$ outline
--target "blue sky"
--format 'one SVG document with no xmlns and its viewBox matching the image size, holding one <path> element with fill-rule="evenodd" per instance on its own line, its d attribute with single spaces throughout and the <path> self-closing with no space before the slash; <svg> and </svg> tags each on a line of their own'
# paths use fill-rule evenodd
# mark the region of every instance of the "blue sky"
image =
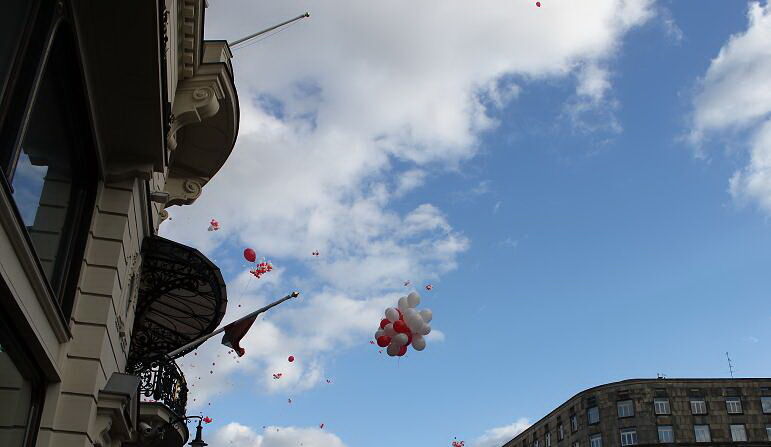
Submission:
<svg viewBox="0 0 771 447">
<path fill-rule="evenodd" d="M 304 300 L 287 304 L 258 324 L 246 338 L 247 355 L 235 364 L 214 341 L 201 348 L 199 361 L 183 359 L 197 399 L 191 411 L 202 411 L 216 420 L 207 431 L 220 443 L 253 447 L 447 445 L 456 437 L 478 447 L 498 445 L 578 391 L 601 383 L 635 377 L 727 377 L 726 351 L 730 352 L 738 377 L 767 376 L 771 314 L 767 305 L 771 281 L 770 182 L 771 139 L 764 134 L 771 111 L 769 84 L 768 49 L 756 43 L 771 34 L 771 7 L 740 1 L 545 1 L 539 10 L 528 2 L 510 2 L 512 11 L 458 2 L 436 12 L 447 24 L 433 22 L 420 6 L 402 23 L 397 3 L 367 7 L 344 2 L 288 2 L 280 5 L 212 2 L 207 12 L 207 38 L 232 38 L 309 9 L 313 17 L 265 41 L 237 51 L 234 61 L 242 109 L 241 134 L 233 156 L 192 207 L 174 209 L 161 234 L 199 246 L 223 268 L 229 282 L 229 319 L 298 287 Z M 401 285 L 408 278 L 416 285 L 433 284 L 420 306 L 433 309 L 435 334 L 424 351 L 390 359 L 368 343 L 384 309 L 410 290 Z M 246 245 L 272 260 L 278 269 L 259 281 L 248 281 L 239 255 Z M 224 227 L 215 233 L 204 230 L 212 216 Z M 273 372 L 284 372 L 287 380 L 271 380 Z M 293 365 L 286 363 L 288 353 L 299 357 Z M 235 14 L 242 6 L 255 14 Z M 514 36 L 527 42 L 503 43 Z M 557 8 L 572 8 L 566 17 Z"/>
</svg>

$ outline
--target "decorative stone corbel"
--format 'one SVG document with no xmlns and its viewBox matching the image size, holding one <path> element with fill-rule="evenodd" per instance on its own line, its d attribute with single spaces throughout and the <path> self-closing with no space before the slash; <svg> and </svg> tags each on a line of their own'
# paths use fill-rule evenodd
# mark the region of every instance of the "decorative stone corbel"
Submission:
<svg viewBox="0 0 771 447">
<path fill-rule="evenodd" d="M 119 447 L 124 442 L 136 439 L 136 416 L 138 401 L 139 378 L 131 375 L 113 372 L 104 389 L 99 391 L 97 405 L 97 420 L 94 428 L 95 432 L 96 444 L 102 447 Z"/>
<path fill-rule="evenodd" d="M 167 208 L 174 205 L 188 205 L 193 203 L 201 194 L 203 184 L 205 184 L 205 180 L 196 178 L 191 178 L 169 177 L 166 182 L 165 188 L 169 195 L 169 199 L 165 206 Z"/>
<path fill-rule="evenodd" d="M 207 118 L 215 115 L 219 110 L 220 105 L 219 101 L 224 95 L 216 81 L 197 81 L 193 78 L 181 83 L 176 92 L 172 109 L 173 118 L 167 139 L 168 148 L 173 151 L 177 146 L 177 132 L 187 125 L 201 122 Z"/>
</svg>

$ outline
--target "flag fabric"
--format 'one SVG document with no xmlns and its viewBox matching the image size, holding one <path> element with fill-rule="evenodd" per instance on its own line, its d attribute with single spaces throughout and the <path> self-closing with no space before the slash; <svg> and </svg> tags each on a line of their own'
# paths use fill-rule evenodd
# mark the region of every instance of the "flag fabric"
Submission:
<svg viewBox="0 0 771 447">
<path fill-rule="evenodd" d="M 238 320 L 226 326 L 222 340 L 222 344 L 233 349 L 239 357 L 243 356 L 245 353 L 245 349 L 241 347 L 239 343 L 249 330 L 256 319 L 258 315 L 254 315 L 249 317 Z"/>
</svg>

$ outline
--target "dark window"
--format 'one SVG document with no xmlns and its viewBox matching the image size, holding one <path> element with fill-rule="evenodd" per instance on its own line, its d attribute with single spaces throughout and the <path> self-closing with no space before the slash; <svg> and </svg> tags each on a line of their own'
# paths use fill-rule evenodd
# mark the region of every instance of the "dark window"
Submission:
<svg viewBox="0 0 771 447">
<path fill-rule="evenodd" d="M 747 442 L 747 437 L 746 430 L 744 424 L 730 424 L 731 440 L 734 442 Z"/>
<path fill-rule="evenodd" d="M 20 49 L 22 40 L 35 2 L 30 0 L 3 0 L 0 10 L 2 10 L 2 14 L 0 14 L 0 105 L 5 95 L 4 95 L 11 71 Z"/>
<path fill-rule="evenodd" d="M 587 409 L 587 412 L 588 424 L 594 424 L 599 423 L 600 420 L 599 411 L 598 407 L 594 406 L 596 407 L 591 407 Z"/>
<path fill-rule="evenodd" d="M 707 405 L 705 399 L 690 399 L 690 403 L 692 414 L 696 415 L 707 414 Z"/>
<path fill-rule="evenodd" d="M 578 431 L 579 427 L 578 423 L 578 419 L 577 415 L 573 414 L 570 416 L 571 430 L 573 432 L 574 432 Z"/>
<path fill-rule="evenodd" d="M 34 446 L 43 395 L 43 383 L 40 376 L 24 351 L 22 343 L 13 336 L 14 331 L 0 318 L 0 401 L 2 405 L 0 409 L 0 444 L 4 447 L 21 447 Z M 0 299 L 7 299 L 3 295 Z"/>
<path fill-rule="evenodd" d="M 564 439 L 564 428 L 562 423 L 561 422 L 558 426 L 557 430 L 558 436 L 558 440 L 560 441 Z"/>
<path fill-rule="evenodd" d="M 767 414 L 771 413 L 771 397 L 761 397 L 762 412 Z"/>
<path fill-rule="evenodd" d="M 624 446 L 636 445 L 638 443 L 636 429 L 634 428 L 621 429 L 620 433 L 621 445 Z"/>
<path fill-rule="evenodd" d="M 696 442 L 711 442 L 711 435 L 709 425 L 694 425 L 694 433 Z"/>
<path fill-rule="evenodd" d="M 674 433 L 672 425 L 659 425 L 658 428 L 658 438 L 660 443 L 674 443 Z"/>
<path fill-rule="evenodd" d="M 726 406 L 728 414 L 742 414 L 742 408 L 741 399 L 738 397 L 727 397 L 725 401 L 726 401 Z"/>
<path fill-rule="evenodd" d="M 3 159 L 5 163 L 3 169 L 9 181 L 14 202 L 46 278 L 63 311 L 65 318 L 69 317 L 74 296 L 74 283 L 77 277 L 91 220 L 97 179 L 95 157 L 90 137 L 90 122 L 82 86 L 82 78 L 77 69 L 77 50 L 67 22 L 62 22 L 57 28 L 41 78 L 35 87 L 34 101 L 28 109 L 22 132 L 17 135 L 13 146 L 4 148 Z M 12 130 L 6 125 L 2 130 L 6 134 Z"/>
<path fill-rule="evenodd" d="M 670 414 L 670 404 L 668 398 L 654 398 L 654 409 L 656 415 L 666 415 Z"/>
<path fill-rule="evenodd" d="M 623 400 L 617 402 L 617 406 L 618 416 L 620 418 L 630 417 L 634 416 L 634 404 L 632 400 Z"/>
</svg>

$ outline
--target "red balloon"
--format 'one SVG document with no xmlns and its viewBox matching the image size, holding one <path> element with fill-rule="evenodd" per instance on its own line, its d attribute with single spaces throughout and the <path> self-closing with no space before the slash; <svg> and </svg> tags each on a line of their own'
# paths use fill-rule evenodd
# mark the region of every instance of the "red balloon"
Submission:
<svg viewBox="0 0 771 447">
<path fill-rule="evenodd" d="M 411 331 L 410 330 L 406 323 L 402 320 L 397 320 L 397 321 L 393 323 L 393 327 L 396 332 L 399 333 L 403 333 L 407 334 Z"/>
<path fill-rule="evenodd" d="M 539 0 L 537 3 L 536 1 L 536 6 L 539 7 L 541 7 L 541 4 Z"/>
<path fill-rule="evenodd" d="M 383 335 L 377 338 L 377 342 L 378 346 L 382 347 L 386 347 L 387 346 L 391 343 L 391 337 L 386 335 Z"/>
<path fill-rule="evenodd" d="M 397 355 L 400 356 L 402 356 L 406 354 L 407 350 L 408 349 L 406 345 L 405 345 L 401 347 Z"/>
<path fill-rule="evenodd" d="M 383 329 L 389 324 L 390 324 L 390 321 L 387 319 L 385 318 L 381 320 L 380 324 L 380 328 Z"/>
<path fill-rule="evenodd" d="M 397 310 L 399 317 L 400 320 L 403 320 L 404 318 L 402 313 L 400 309 L 397 308 L 396 310 Z"/>
<path fill-rule="evenodd" d="M 290 362 L 293 362 L 295 360 L 294 356 L 290 355 L 288 358 L 289 363 Z"/>
<path fill-rule="evenodd" d="M 256 258 L 256 254 L 254 250 L 252 248 L 248 248 L 244 250 L 244 257 L 247 261 L 251 262 L 255 262 Z"/>
</svg>

